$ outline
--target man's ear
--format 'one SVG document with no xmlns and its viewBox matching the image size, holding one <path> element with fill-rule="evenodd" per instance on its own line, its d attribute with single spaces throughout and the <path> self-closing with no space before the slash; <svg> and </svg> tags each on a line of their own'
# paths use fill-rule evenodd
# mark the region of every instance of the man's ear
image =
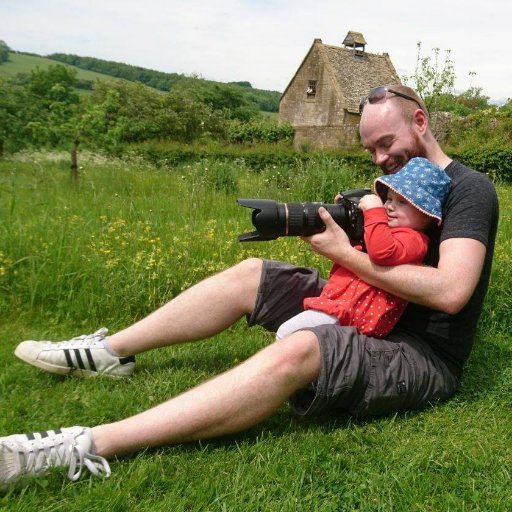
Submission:
<svg viewBox="0 0 512 512">
<path fill-rule="evenodd" d="M 413 116 L 413 124 L 421 135 L 424 135 L 427 130 L 429 125 L 429 121 L 428 117 L 423 110 L 417 108 Z"/>
</svg>

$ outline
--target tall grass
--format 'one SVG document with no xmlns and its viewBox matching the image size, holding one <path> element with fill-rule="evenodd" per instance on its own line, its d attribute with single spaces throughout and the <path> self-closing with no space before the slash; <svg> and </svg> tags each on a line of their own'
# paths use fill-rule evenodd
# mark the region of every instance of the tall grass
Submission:
<svg viewBox="0 0 512 512">
<path fill-rule="evenodd" d="M 236 197 L 265 197 L 280 200 L 330 200 L 338 190 L 369 184 L 369 178 L 350 168 L 335 168 L 328 158 L 294 167 L 270 167 L 258 173 L 248 170 L 243 161 L 227 164 L 205 160 L 163 171 L 137 163 L 116 162 L 83 157 L 78 188 L 69 181 L 68 159 L 31 156 L 0 162 L 0 425 L 1 434 L 77 424 L 92 425 L 136 413 L 234 365 L 273 339 L 259 328 L 248 330 L 243 321 L 214 339 L 139 355 L 136 376 L 121 382 L 104 379 L 80 381 L 49 375 L 19 362 L 11 353 L 21 339 L 62 339 L 106 325 L 113 331 L 142 317 L 200 279 L 250 256 L 262 256 L 315 266 L 327 271 L 329 266 L 296 237 L 265 243 L 239 244 L 237 235 L 252 229 L 249 210 L 238 207 Z M 223 510 L 389 510 L 474 510 L 511 511 L 512 429 L 511 297 L 512 211 L 510 186 L 498 185 L 502 212 L 492 281 L 475 349 L 467 368 L 461 390 L 453 400 L 433 409 L 367 421 L 355 421 L 345 416 L 293 420 L 285 406 L 271 419 L 239 436 L 203 443 L 148 451 L 113 463 L 113 476 L 104 482 L 86 477 L 76 484 L 68 483 L 60 470 L 0 498 L 0 506 L 7 510 Z"/>
<path fill-rule="evenodd" d="M 38 162 L 13 161 L 3 164 L 2 177 L 3 213 L 4 221 L 1 226 L 3 269 L 2 281 L 9 307 L 32 311 L 51 308 L 55 320 L 93 315 L 124 322 L 146 313 L 200 279 L 249 255 L 260 254 L 300 262 L 305 260 L 317 265 L 319 261 L 301 243 L 279 240 L 272 244 L 244 246 L 237 241 L 237 235 L 251 229 L 250 210 L 242 209 L 236 203 L 236 197 L 270 197 L 280 200 L 313 200 L 334 197 L 337 190 L 354 181 L 354 173 L 329 167 L 330 162 L 318 162 L 318 168 L 302 164 L 295 169 L 271 168 L 258 175 L 250 171 L 242 163 L 230 164 L 205 160 L 165 172 L 142 166 L 115 165 L 106 161 L 103 165 L 86 164 L 82 170 L 78 188 L 72 187 L 68 179 L 67 160 L 52 162 L 42 160 Z M 125 315 L 119 319 L 120 306 Z"/>
</svg>

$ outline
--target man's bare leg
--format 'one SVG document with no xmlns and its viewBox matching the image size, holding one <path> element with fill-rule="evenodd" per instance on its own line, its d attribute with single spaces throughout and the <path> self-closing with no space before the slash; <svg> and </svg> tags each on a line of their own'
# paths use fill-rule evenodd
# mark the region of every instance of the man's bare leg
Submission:
<svg viewBox="0 0 512 512">
<path fill-rule="evenodd" d="M 109 337 L 110 346 L 119 354 L 124 356 L 136 354 L 148 350 L 177 343 L 203 339 L 218 333 L 230 326 L 246 314 L 251 313 L 254 307 L 262 270 L 262 260 L 251 258 L 240 263 L 193 286 L 148 316 L 129 327 Z"/>
<path fill-rule="evenodd" d="M 276 411 L 283 402 L 297 390 L 302 388 L 317 378 L 320 367 L 320 352 L 317 337 L 311 331 L 299 331 L 266 347 L 238 366 L 172 399 L 146 411 L 115 423 L 93 427 L 92 432 L 97 454 L 106 457 L 128 453 L 142 448 L 174 444 L 215 437 L 242 431 L 260 422 Z"/>
</svg>

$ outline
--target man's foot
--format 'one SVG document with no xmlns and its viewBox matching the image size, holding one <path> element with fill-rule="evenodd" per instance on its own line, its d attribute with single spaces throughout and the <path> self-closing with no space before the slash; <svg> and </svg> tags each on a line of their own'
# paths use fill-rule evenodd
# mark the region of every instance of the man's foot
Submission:
<svg viewBox="0 0 512 512">
<path fill-rule="evenodd" d="M 57 342 L 43 341 L 25 341 L 19 344 L 14 352 L 17 357 L 34 366 L 53 373 L 62 374 L 70 374 L 84 377 L 102 375 L 114 377 L 130 376 L 133 372 L 135 365 L 135 356 L 121 357 L 113 353 L 104 342 L 108 331 L 105 327 L 92 334 L 76 337 L 68 341 Z"/>
<path fill-rule="evenodd" d="M 93 443 L 90 428 L 76 426 L 73 427 L 28 434 L 22 434 L 0 437 L 0 487 L 4 488 L 26 476 L 42 476 L 51 467 L 68 467 L 68 476 L 73 482 L 79 479 L 84 465 L 93 475 L 106 477 L 110 476 L 110 468 L 108 462 L 104 458 L 91 453 Z"/>
</svg>

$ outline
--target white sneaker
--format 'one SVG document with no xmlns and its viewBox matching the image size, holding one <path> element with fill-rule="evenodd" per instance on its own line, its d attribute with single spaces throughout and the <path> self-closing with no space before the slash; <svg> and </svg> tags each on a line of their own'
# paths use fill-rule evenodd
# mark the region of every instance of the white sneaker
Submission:
<svg viewBox="0 0 512 512">
<path fill-rule="evenodd" d="M 104 458 L 91 453 L 92 445 L 92 438 L 90 428 L 76 426 L 43 432 L 13 435 L 5 437 L 0 437 L 0 486 L 4 488 L 24 477 L 31 476 L 42 476 L 50 467 L 69 466 L 68 476 L 73 482 L 79 479 L 84 465 L 93 475 L 108 477 L 111 473 L 108 462 Z"/>
<path fill-rule="evenodd" d="M 17 357 L 34 366 L 53 373 L 62 374 L 70 374 L 81 377 L 104 375 L 115 377 L 129 376 L 133 373 L 135 365 L 135 356 L 121 357 L 112 353 L 103 342 L 108 331 L 105 327 L 92 334 L 76 337 L 68 341 L 57 342 L 43 341 L 24 341 L 17 346 L 14 353 Z"/>
</svg>

